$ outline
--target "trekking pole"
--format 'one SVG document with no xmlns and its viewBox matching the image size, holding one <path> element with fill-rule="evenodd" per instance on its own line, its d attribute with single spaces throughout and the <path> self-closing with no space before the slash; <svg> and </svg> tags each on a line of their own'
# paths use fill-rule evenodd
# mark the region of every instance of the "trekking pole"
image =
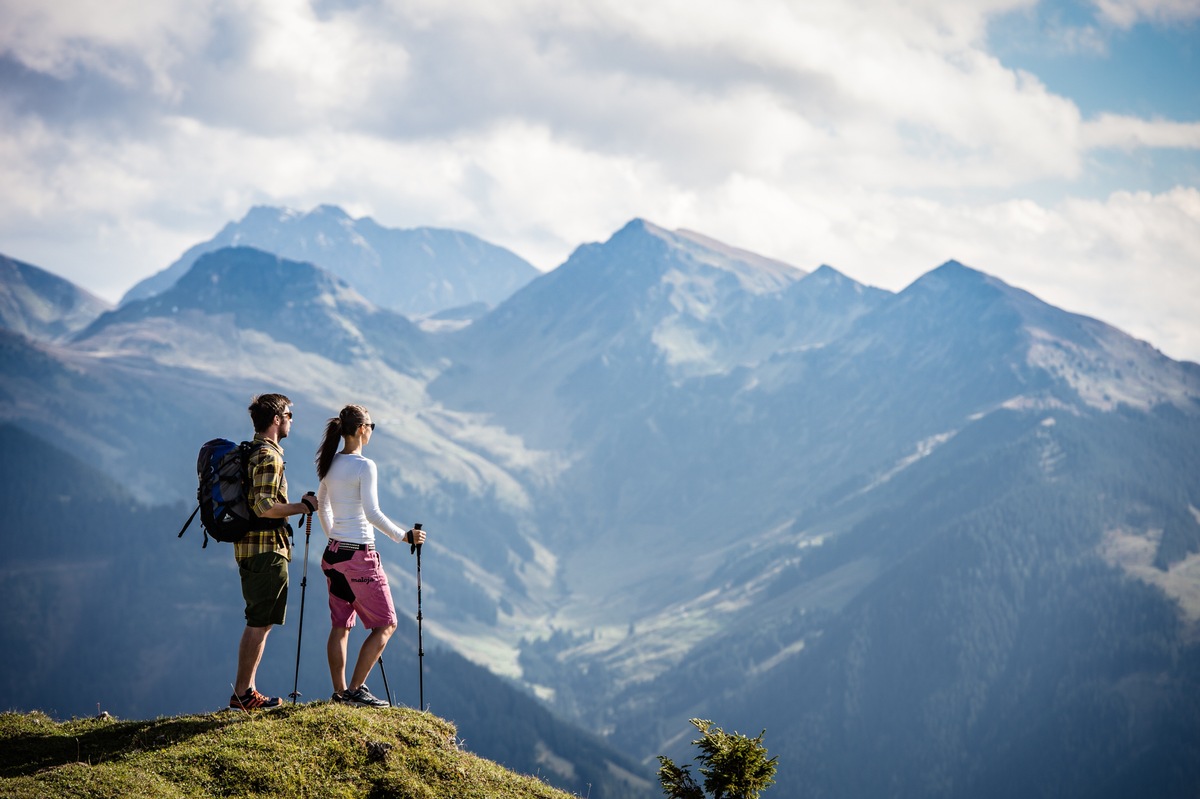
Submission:
<svg viewBox="0 0 1200 799">
<path fill-rule="evenodd" d="M 394 707 L 394 705 L 390 691 L 386 674 L 386 670 L 384 666 L 383 658 L 381 653 L 378 660 L 385 689 L 385 693 L 388 699 L 389 707 Z"/>
<path fill-rule="evenodd" d="M 409 551 L 416 553 L 417 597 L 418 601 L 416 618 L 418 622 L 418 645 L 419 667 L 419 709 L 424 712 L 423 689 L 423 659 L 424 653 L 423 648 L 422 625 L 423 616 L 422 611 L 421 584 L 421 545 L 415 543 L 415 534 Z M 422 523 L 415 523 L 413 529 L 418 532 L 422 527 Z"/>
<path fill-rule="evenodd" d="M 312 522 L 312 513 L 310 512 L 306 515 L 305 532 L 305 544 L 304 563 L 301 582 L 302 594 L 299 622 L 295 674 L 293 691 L 290 695 L 294 706 L 300 694 L 298 690 L 298 677 L 300 664 L 301 646 L 303 629 L 304 609 L 307 580 L 307 570 L 309 555 L 309 545 Z M 313 492 L 309 491 L 305 496 L 314 496 Z"/>
</svg>

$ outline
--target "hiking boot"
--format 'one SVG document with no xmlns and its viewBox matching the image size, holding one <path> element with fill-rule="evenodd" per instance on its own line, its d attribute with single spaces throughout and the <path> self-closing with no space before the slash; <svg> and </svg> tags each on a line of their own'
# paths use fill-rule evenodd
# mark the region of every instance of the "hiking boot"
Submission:
<svg viewBox="0 0 1200 799">
<path fill-rule="evenodd" d="M 347 689 L 346 691 L 335 691 L 332 695 L 330 700 L 332 703 L 349 704 L 350 702 L 346 695 L 350 693 Z"/>
<path fill-rule="evenodd" d="M 243 710 L 248 712 L 252 710 L 274 710 L 283 706 L 283 698 L 275 697 L 268 697 L 260 693 L 255 688 L 249 688 L 245 694 L 240 697 L 236 694 L 232 695 L 229 704 L 230 708 Z"/>
<path fill-rule="evenodd" d="M 341 701 L 358 706 L 380 708 L 385 708 L 390 707 L 389 703 L 385 700 L 374 696 L 365 684 L 357 689 L 349 689 L 343 693 Z"/>
</svg>

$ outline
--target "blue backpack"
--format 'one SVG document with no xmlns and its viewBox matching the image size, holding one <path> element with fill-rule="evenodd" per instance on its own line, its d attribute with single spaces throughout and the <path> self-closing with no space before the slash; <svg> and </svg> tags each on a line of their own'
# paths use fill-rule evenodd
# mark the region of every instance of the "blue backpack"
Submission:
<svg viewBox="0 0 1200 799">
<path fill-rule="evenodd" d="M 206 442 L 200 449 L 197 460 L 198 489 L 197 493 L 198 505 L 176 537 L 181 537 L 199 511 L 204 535 L 203 549 L 210 537 L 220 542 L 238 542 L 251 530 L 269 529 L 280 526 L 280 520 L 259 518 L 251 511 L 248 498 L 250 492 L 249 457 L 263 445 L 257 442 L 243 442 L 236 444 L 226 439 L 218 438 Z"/>
</svg>

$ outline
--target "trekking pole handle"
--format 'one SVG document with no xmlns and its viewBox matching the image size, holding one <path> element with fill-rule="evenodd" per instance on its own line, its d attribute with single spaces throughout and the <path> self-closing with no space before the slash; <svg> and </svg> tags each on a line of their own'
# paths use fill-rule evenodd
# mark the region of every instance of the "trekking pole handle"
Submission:
<svg viewBox="0 0 1200 799">
<path fill-rule="evenodd" d="M 415 535 L 410 536 L 410 554 L 415 553 L 421 546 L 415 542 Z M 422 530 L 422 523 L 418 522 L 413 525 L 413 530 L 409 532 Z"/>
<path fill-rule="evenodd" d="M 313 513 L 311 509 L 306 515 L 306 535 L 311 533 L 312 517 Z M 314 492 L 310 491 L 303 496 L 316 496 Z M 307 504 L 309 503 L 304 503 L 307 507 L 312 507 Z"/>
</svg>

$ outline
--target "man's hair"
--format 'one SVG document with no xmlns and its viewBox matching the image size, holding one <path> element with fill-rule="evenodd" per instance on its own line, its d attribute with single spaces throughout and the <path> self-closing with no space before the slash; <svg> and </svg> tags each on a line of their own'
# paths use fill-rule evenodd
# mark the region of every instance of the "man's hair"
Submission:
<svg viewBox="0 0 1200 799">
<path fill-rule="evenodd" d="M 262 432 L 269 428 L 277 415 L 282 417 L 291 403 L 290 399 L 284 395 L 276 393 L 255 395 L 248 409 L 253 423 L 254 429 L 256 433 Z"/>
</svg>

